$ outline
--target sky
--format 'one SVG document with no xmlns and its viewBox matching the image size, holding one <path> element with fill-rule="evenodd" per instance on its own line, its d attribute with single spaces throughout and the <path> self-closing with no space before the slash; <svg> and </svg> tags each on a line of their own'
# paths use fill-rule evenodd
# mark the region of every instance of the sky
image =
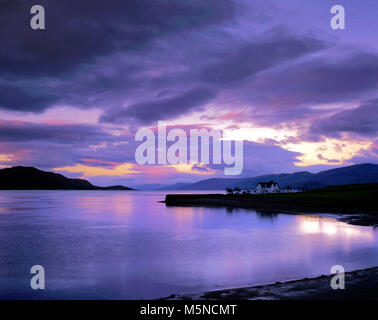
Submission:
<svg viewBox="0 0 378 320">
<path fill-rule="evenodd" d="M 85 178 L 98 185 L 121 184 L 129 186 L 191 182 L 214 177 L 225 177 L 222 167 L 211 165 L 140 165 L 135 160 L 135 151 L 140 142 L 135 142 L 135 133 L 142 128 L 156 129 L 158 121 L 165 121 L 170 128 L 202 128 L 222 130 L 224 139 L 244 140 L 244 167 L 240 177 L 275 173 L 303 171 L 316 172 L 342 166 L 368 162 L 378 163 L 378 44 L 376 39 L 378 3 L 374 0 L 306 0 L 127 0 L 56 1 L 52 0 L 0 0 L 0 168 L 22 165 L 61 173 L 69 177 Z M 46 30 L 33 30 L 30 26 L 30 8 L 37 3 L 45 7 Z M 345 7 L 345 30 L 332 30 L 330 8 L 337 4 Z"/>
</svg>

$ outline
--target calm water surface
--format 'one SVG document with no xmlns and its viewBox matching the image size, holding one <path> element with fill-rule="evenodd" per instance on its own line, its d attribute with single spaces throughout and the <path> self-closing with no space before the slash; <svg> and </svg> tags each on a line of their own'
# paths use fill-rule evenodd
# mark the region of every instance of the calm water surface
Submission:
<svg viewBox="0 0 378 320">
<path fill-rule="evenodd" d="M 158 201 L 164 199 L 165 192 L 79 191 L 0 191 L 0 299 L 15 298 L 134 299 L 143 299 L 164 297 L 174 293 L 194 292 L 250 285 L 329 274 L 332 265 L 339 264 L 350 270 L 378 265 L 378 232 L 369 227 L 352 226 L 332 219 L 305 215 L 271 215 L 243 209 L 231 210 L 224 208 L 189 208 L 167 207 Z M 37 264 L 44 266 L 46 273 L 46 290 L 33 291 L 30 287 L 30 267 Z"/>
</svg>

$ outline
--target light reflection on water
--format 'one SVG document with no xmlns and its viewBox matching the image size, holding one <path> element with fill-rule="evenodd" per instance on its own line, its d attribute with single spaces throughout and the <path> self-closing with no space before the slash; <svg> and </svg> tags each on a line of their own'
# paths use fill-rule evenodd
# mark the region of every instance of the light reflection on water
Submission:
<svg viewBox="0 0 378 320">
<path fill-rule="evenodd" d="M 187 207 L 169 207 L 157 202 L 165 198 L 162 192 L 77 191 L 0 191 L 0 298 L 64 298 L 127 299 L 156 298 L 182 292 L 194 292 L 229 287 L 244 286 L 328 274 L 332 265 L 339 264 L 350 270 L 378 265 L 378 232 L 369 227 L 352 226 L 332 219 L 305 215 L 290 215 L 239 209 Z M 44 265 L 46 272 L 46 290 L 37 292 L 30 289 L 30 267 L 36 264 Z"/>
</svg>

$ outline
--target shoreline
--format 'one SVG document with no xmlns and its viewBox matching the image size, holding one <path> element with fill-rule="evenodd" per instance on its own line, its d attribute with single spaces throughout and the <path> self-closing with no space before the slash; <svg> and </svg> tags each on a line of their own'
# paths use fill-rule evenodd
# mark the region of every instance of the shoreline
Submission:
<svg viewBox="0 0 378 320">
<path fill-rule="evenodd" d="M 335 219 L 354 225 L 378 227 L 378 207 L 376 202 L 364 202 L 352 200 L 336 199 L 303 198 L 283 195 L 236 195 L 214 194 L 168 194 L 163 202 L 168 206 L 199 207 L 215 207 L 236 208 L 260 210 L 265 213 L 278 214 L 276 213 L 295 214 L 311 214 L 315 215 L 328 214 L 335 215 Z"/>
<path fill-rule="evenodd" d="M 378 300 L 378 266 L 364 269 L 347 272 L 345 274 L 345 289 L 333 290 L 330 285 L 331 279 L 334 275 L 322 275 L 317 277 L 286 281 L 269 284 L 245 287 L 225 289 L 199 293 L 185 294 L 176 294 L 160 299 L 177 300 L 342 300 L 346 299 L 361 300 Z"/>
</svg>

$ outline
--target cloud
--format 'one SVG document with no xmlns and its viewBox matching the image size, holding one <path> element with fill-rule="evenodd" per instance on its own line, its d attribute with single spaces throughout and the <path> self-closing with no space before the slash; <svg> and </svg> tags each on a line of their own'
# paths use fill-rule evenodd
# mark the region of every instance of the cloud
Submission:
<svg viewBox="0 0 378 320">
<path fill-rule="evenodd" d="M 52 124 L 36 123 L 17 121 L 8 121 L 0 120 L 0 142 L 33 141 L 41 140 L 64 144 L 71 144 L 75 143 L 79 144 L 91 142 L 90 143 L 110 141 L 115 141 L 115 137 L 106 132 L 100 127 L 92 125 L 78 124 Z"/>
<path fill-rule="evenodd" d="M 326 161 L 328 163 L 339 163 L 342 161 L 335 159 L 331 159 L 325 158 L 322 154 L 318 154 L 317 157 L 318 159 L 322 161 Z"/>
<path fill-rule="evenodd" d="M 204 165 L 197 164 L 193 164 L 195 165 L 192 165 L 191 170 L 201 172 L 210 172 L 210 169 Z"/>
<path fill-rule="evenodd" d="M 238 107 L 246 110 L 244 121 L 251 120 L 256 125 L 280 127 L 284 124 L 303 129 L 309 124 L 325 117 L 335 110 L 342 110 L 346 105 L 350 106 L 361 100 L 375 96 L 377 90 L 378 62 L 378 55 L 370 54 L 354 53 L 347 50 L 343 56 L 337 60 L 326 52 L 321 53 L 321 57 L 306 56 L 303 62 L 293 61 L 285 65 L 262 72 L 256 76 L 244 86 L 240 86 L 235 92 L 229 94 L 229 99 L 235 102 Z M 239 123 L 240 119 L 234 119 Z"/>
<path fill-rule="evenodd" d="M 251 115 L 257 123 L 268 125 L 290 121 L 301 120 L 311 120 L 327 113 L 327 111 L 314 108 L 314 106 L 327 104 L 353 102 L 359 99 L 364 99 L 375 93 L 378 88 L 377 82 L 378 74 L 378 55 L 372 54 L 347 52 L 343 57 L 336 60 L 331 56 L 314 57 L 302 62 L 294 62 L 282 68 L 274 69 L 259 75 L 241 94 L 243 102 L 255 106 Z"/>
<path fill-rule="evenodd" d="M 233 89 L 229 86 L 238 84 L 262 71 L 274 66 L 320 50 L 324 47 L 323 43 L 315 38 L 307 37 L 296 37 L 282 32 L 262 39 L 252 40 L 247 44 L 238 42 L 234 47 L 222 48 L 217 54 L 218 62 L 214 63 L 210 60 L 205 63 L 198 64 L 191 61 L 190 56 L 183 62 L 188 66 L 194 65 L 177 77 L 174 82 L 167 82 L 166 91 L 182 91 L 185 87 L 185 92 L 179 95 L 172 95 L 168 98 L 161 98 L 157 94 L 152 100 L 139 102 L 130 105 L 126 108 L 115 107 L 106 112 L 100 119 L 104 122 L 122 123 L 126 120 L 137 120 L 144 124 L 163 119 L 171 119 L 194 110 L 199 110 L 208 102 L 215 99 L 217 95 L 225 90 Z M 193 89 L 189 89 L 193 82 L 201 84 L 201 86 Z M 164 76 L 159 78 L 159 85 L 164 82 Z M 222 107 L 222 100 L 217 104 Z"/>
<path fill-rule="evenodd" d="M 16 111 L 41 112 L 60 100 L 60 97 L 52 94 L 47 93 L 41 90 L 40 92 L 33 90 L 28 89 L 22 86 L 16 86 L 8 84 L 0 84 L 0 109 L 3 109 Z"/>
<path fill-rule="evenodd" d="M 363 150 L 357 155 L 353 157 L 350 161 L 350 163 L 354 164 L 359 163 L 378 163 L 378 140 L 375 140 L 371 147 L 367 150 Z"/>
<path fill-rule="evenodd" d="M 24 12 L 28 12 L 33 1 L 5 1 L 5 9 L 0 15 L 0 35 L 8 50 L 0 50 L 0 83 L 7 92 L 0 100 L 0 108 L 8 111 L 41 112 L 51 107 L 66 106 L 85 108 L 97 108 L 105 111 L 100 121 L 115 123 L 146 124 L 163 119 L 172 119 L 195 110 L 199 110 L 209 102 L 216 102 L 219 108 L 224 108 L 223 96 L 228 93 L 232 100 L 239 99 L 238 85 L 266 69 L 297 59 L 324 48 L 324 43 L 314 37 L 294 35 L 286 31 L 269 31 L 247 40 L 238 34 L 242 26 L 237 26 L 242 2 L 237 0 L 221 0 L 214 2 L 195 0 L 171 1 L 156 0 L 152 3 L 147 0 L 114 0 L 110 6 L 101 0 L 93 0 L 89 6 L 77 1 L 69 0 L 55 3 L 41 2 L 46 8 L 46 30 L 36 32 L 30 28 L 28 19 L 21 18 Z M 21 20 L 25 21 L 25 25 L 14 23 Z"/>
<path fill-rule="evenodd" d="M 153 101 L 142 102 L 135 104 L 123 109 L 112 110 L 109 112 L 101 116 L 100 121 L 102 122 L 123 123 L 125 119 L 136 120 L 144 124 L 150 124 L 159 120 L 163 120 L 175 117 L 189 112 L 195 109 L 202 107 L 213 98 L 217 95 L 210 88 L 198 87 L 200 88 L 195 88 L 176 96 L 162 99 L 157 99 Z"/>
<path fill-rule="evenodd" d="M 0 155 L 6 155 L 10 161 L 0 161 L 0 165 L 28 165 L 37 167 L 43 169 L 51 169 L 55 167 L 60 167 L 73 166 L 77 164 L 92 166 L 112 167 L 122 163 L 134 161 L 135 143 L 131 134 L 125 130 L 118 130 L 116 135 L 102 127 L 97 125 L 76 124 L 36 123 L 21 121 L 8 121 L 0 120 Z"/>
<path fill-rule="evenodd" d="M 180 166 L 138 165 L 135 161 L 135 150 L 140 143 L 134 142 L 134 136 L 128 132 L 121 135 L 114 135 L 101 126 L 66 124 L 39 124 L 27 122 L 1 120 L 0 125 L 0 165 L 4 166 L 15 165 L 24 165 L 33 166 L 46 170 L 53 170 L 57 167 L 72 177 L 77 177 L 79 172 L 85 173 L 89 180 L 102 184 L 111 183 L 111 179 L 104 176 L 118 176 L 114 181 L 128 185 L 158 180 L 167 176 L 172 183 L 183 181 L 195 181 L 205 174 L 211 174 L 211 176 L 224 177 L 224 165 L 185 164 Z M 244 142 L 244 170 L 242 176 L 257 175 L 263 173 L 286 171 L 293 171 L 298 153 L 285 150 L 275 145 L 260 143 Z M 210 160 L 212 163 L 212 140 L 210 140 Z M 188 131 L 191 126 L 177 126 L 182 129 Z M 188 156 L 190 150 L 188 142 Z M 127 172 L 127 176 L 121 177 Z M 96 177 L 94 181 L 91 176 Z"/>
<path fill-rule="evenodd" d="M 316 134 L 335 137 L 341 137 L 341 133 L 345 132 L 369 136 L 375 136 L 378 131 L 378 99 L 367 101 L 367 102 L 354 109 L 346 110 L 341 111 L 333 115 L 314 122 L 309 129 L 310 134 Z"/>
<path fill-rule="evenodd" d="M 258 175 L 275 173 L 290 172 L 296 171 L 295 164 L 300 161 L 297 159 L 302 153 L 287 150 L 270 141 L 260 143 L 248 141 L 243 141 L 243 172 L 237 176 L 233 176 L 234 178 L 245 177 L 258 176 Z M 209 164 L 204 166 L 217 171 L 212 177 L 224 177 L 224 168 L 228 166 L 224 164 L 219 165 Z M 210 163 L 212 162 L 212 153 L 210 153 Z M 210 148 L 212 148 L 212 141 L 210 144 Z"/>
<path fill-rule="evenodd" d="M 300 38 L 285 34 L 279 34 L 269 39 L 261 39 L 258 41 L 249 43 L 239 48 L 231 47 L 230 50 L 221 61 L 213 64 L 203 69 L 201 77 L 206 81 L 220 85 L 227 85 L 240 83 L 243 80 L 271 67 L 317 51 L 324 47 L 323 43 L 317 39 L 310 37 L 304 37 Z"/>
<path fill-rule="evenodd" d="M 36 2 L 32 0 L 3 0 L 1 5 L 0 18 L 0 36 L 4 50 L 0 50 L 0 66 L 1 74 L 20 75 L 33 77 L 40 76 L 55 76 L 68 73 L 79 68 L 83 64 L 91 63 L 97 58 L 118 50 L 137 50 L 142 49 L 151 41 L 164 35 L 201 28 L 227 20 L 232 19 L 236 8 L 235 2 L 230 0 L 204 1 L 196 0 L 169 1 L 159 0 L 152 1 L 146 0 L 112 0 L 111 4 L 101 0 L 91 0 L 90 3 L 76 0 L 54 1 L 41 0 L 37 4 L 44 5 L 46 12 L 46 30 L 39 32 L 32 30 L 29 25 L 30 9 Z"/>
<path fill-rule="evenodd" d="M 72 0 L 53 2 L 42 0 L 39 4 L 44 6 L 46 11 L 46 30 L 36 31 L 29 28 L 30 9 L 36 2 L 29 0 L 6 0 L 1 3 L 0 20 L 0 37 L 2 45 L 0 49 L 0 87 L 2 94 L 0 98 L 0 109 L 10 111 L 38 113 L 55 106 L 70 106 L 82 108 L 91 108 L 116 109 L 124 105 L 142 103 L 146 100 L 151 100 L 164 90 L 169 92 L 173 89 L 177 92 L 189 91 L 190 87 L 184 84 L 176 91 L 175 84 L 182 83 L 184 76 L 178 81 L 174 71 L 166 71 L 175 67 L 172 61 L 177 54 L 170 38 L 181 39 L 195 31 L 202 31 L 215 25 L 225 22 L 229 23 L 234 19 L 239 1 L 229 0 L 220 0 L 215 2 L 195 0 L 170 1 L 160 0 L 153 1 L 145 0 L 113 0 L 111 4 L 100 0 L 93 0 L 90 4 Z M 156 70 L 164 70 L 164 76 L 155 77 Z M 160 46 L 165 40 L 170 45 L 163 50 Z M 188 82 L 194 80 L 186 78 Z"/>
</svg>

